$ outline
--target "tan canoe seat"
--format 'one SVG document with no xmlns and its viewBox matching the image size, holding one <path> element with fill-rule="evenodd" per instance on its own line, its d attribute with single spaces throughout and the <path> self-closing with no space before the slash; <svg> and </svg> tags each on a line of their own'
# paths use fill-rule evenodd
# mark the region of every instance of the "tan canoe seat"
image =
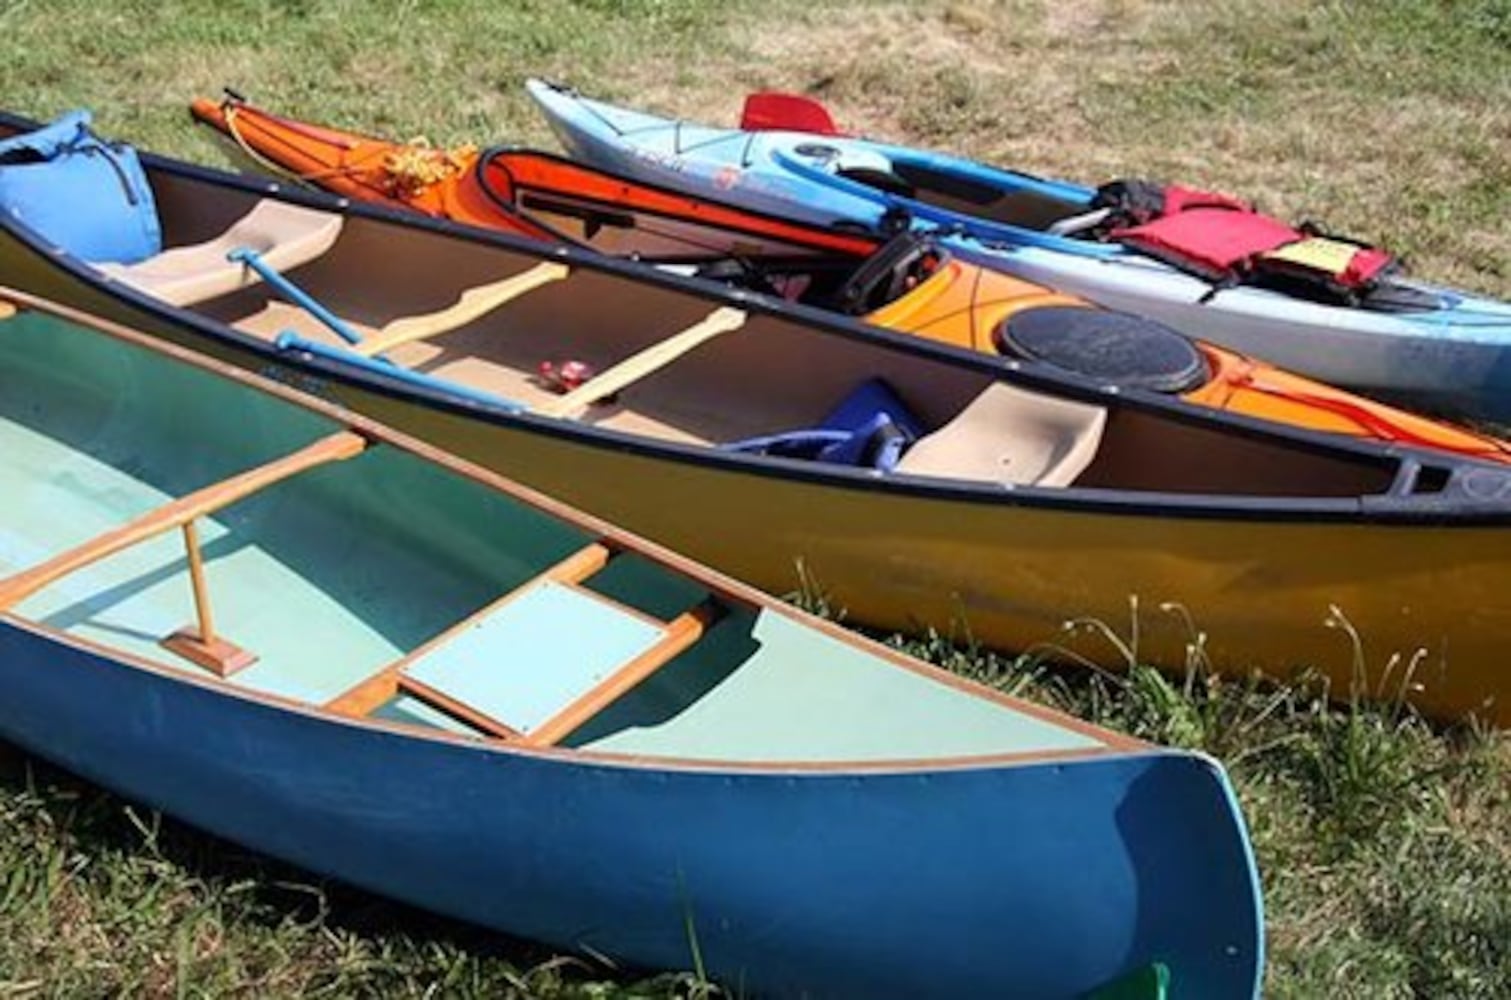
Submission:
<svg viewBox="0 0 1511 1000">
<path fill-rule="evenodd" d="M 987 388 L 948 423 L 923 438 L 905 452 L 896 469 L 898 473 L 1043 486 L 1068 486 L 1082 473 L 1095 455 L 1106 423 L 1106 408 L 1063 400 L 998 382 Z"/>
<path fill-rule="evenodd" d="M 268 265 L 283 273 L 318 257 L 333 245 L 340 232 L 343 219 L 338 215 L 265 198 L 221 235 L 209 241 L 168 249 L 135 265 L 103 264 L 96 266 L 112 278 L 169 303 L 181 306 L 198 303 L 256 283 L 259 276 L 243 264 L 226 259 L 228 252 L 243 247 L 256 251 Z"/>
</svg>

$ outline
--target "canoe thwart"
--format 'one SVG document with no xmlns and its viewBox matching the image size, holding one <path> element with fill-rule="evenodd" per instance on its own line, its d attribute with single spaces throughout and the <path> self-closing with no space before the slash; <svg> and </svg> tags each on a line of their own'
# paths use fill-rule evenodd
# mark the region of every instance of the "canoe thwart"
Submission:
<svg viewBox="0 0 1511 1000">
<path fill-rule="evenodd" d="M 8 609 L 62 577 L 130 547 L 212 513 L 280 481 L 317 466 L 355 456 L 367 447 L 367 439 L 353 431 L 341 431 L 319 440 L 295 452 L 203 488 L 172 501 L 31 568 L 0 580 L 0 612 Z"/>
<path fill-rule="evenodd" d="M 0 301 L 0 320 L 6 319 L 15 315 L 17 311 L 16 306 L 9 302 Z"/>
<path fill-rule="evenodd" d="M 622 361 L 566 394 L 537 408 L 536 412 L 551 417 L 570 417 L 594 402 L 616 393 L 633 383 L 659 370 L 706 341 L 743 326 L 747 318 L 745 311 L 726 306 L 716 309 L 698 323 L 648 347 Z"/>
<path fill-rule="evenodd" d="M 441 311 L 396 319 L 387 324 L 374 336 L 368 337 L 353 348 L 359 353 L 370 357 L 409 342 L 424 339 L 459 328 L 539 287 L 568 277 L 570 270 L 566 265 L 556 262 L 542 262 L 524 272 L 491 284 L 477 286 L 462 292 L 455 304 Z"/>
<path fill-rule="evenodd" d="M 666 624 L 660 640 L 529 731 L 522 742 L 532 746 L 551 746 L 566 737 L 701 638 L 707 629 L 722 614 L 722 606 L 711 597 Z"/>
</svg>

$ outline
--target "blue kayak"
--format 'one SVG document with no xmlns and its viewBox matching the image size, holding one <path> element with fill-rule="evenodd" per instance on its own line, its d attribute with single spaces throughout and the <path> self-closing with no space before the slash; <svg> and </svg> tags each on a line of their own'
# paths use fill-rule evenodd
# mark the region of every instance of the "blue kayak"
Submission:
<svg viewBox="0 0 1511 1000">
<path fill-rule="evenodd" d="M 1119 242 L 1090 238 L 1098 216 L 1094 188 L 977 163 L 949 155 L 840 135 L 705 126 L 588 99 L 567 88 L 534 79 L 526 85 L 570 154 L 603 169 L 802 221 L 867 232 L 886 232 L 901 226 L 945 230 L 955 250 L 1010 273 L 1113 308 L 1148 316 L 1195 336 L 1332 383 L 1465 415 L 1511 420 L 1511 356 L 1501 357 L 1511 340 L 1511 304 L 1396 276 L 1381 284 L 1379 293 L 1350 304 L 1321 300 L 1291 290 L 1248 284 L 1224 285 Z"/>
</svg>

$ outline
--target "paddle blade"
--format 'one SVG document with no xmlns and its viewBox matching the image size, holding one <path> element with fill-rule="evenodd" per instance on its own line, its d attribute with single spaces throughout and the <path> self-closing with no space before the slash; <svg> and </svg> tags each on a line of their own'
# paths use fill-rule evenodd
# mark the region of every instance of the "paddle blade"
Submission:
<svg viewBox="0 0 1511 1000">
<path fill-rule="evenodd" d="M 798 131 L 826 135 L 842 135 L 827 110 L 820 102 L 802 95 L 776 92 L 760 92 L 748 95 L 745 101 L 740 124 L 741 129 L 756 131 L 764 130 Z"/>
</svg>

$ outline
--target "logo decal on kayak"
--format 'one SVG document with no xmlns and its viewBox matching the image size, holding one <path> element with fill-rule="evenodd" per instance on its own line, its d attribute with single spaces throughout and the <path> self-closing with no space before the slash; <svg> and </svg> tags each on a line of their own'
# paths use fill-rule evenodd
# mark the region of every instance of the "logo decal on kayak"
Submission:
<svg viewBox="0 0 1511 1000">
<path fill-rule="evenodd" d="M 714 186 L 720 190 L 728 191 L 740 183 L 741 171 L 736 167 L 731 165 L 720 168 L 713 177 Z"/>
<path fill-rule="evenodd" d="M 631 150 L 631 155 L 653 166 L 657 166 L 675 172 L 682 172 L 685 168 L 684 162 L 679 156 L 654 150 L 637 148 Z"/>
</svg>

